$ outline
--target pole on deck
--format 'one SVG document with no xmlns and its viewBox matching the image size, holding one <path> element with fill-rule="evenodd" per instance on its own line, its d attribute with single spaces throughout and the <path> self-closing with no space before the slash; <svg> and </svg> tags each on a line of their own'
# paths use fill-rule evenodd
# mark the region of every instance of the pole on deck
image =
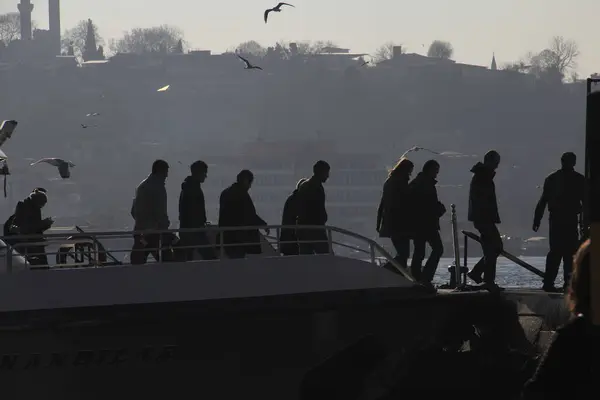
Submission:
<svg viewBox="0 0 600 400">
<path fill-rule="evenodd" d="M 461 272 L 460 253 L 459 243 L 458 228 L 456 210 L 455 204 L 451 204 L 451 213 L 452 231 L 453 237 L 454 259 L 454 271 L 456 283 L 456 287 L 459 288 L 462 286 Z"/>
<path fill-rule="evenodd" d="M 600 174 L 597 170 L 600 163 L 594 161 L 592 155 L 600 150 L 600 92 L 591 92 L 591 86 L 594 82 L 599 83 L 600 79 L 587 79 L 588 88 L 586 118 L 586 168 L 585 172 L 586 178 L 586 206 L 584 209 L 585 223 L 591 222 L 591 238 L 593 239 L 591 245 L 591 304 L 592 320 L 595 325 L 600 325 L 600 209 L 597 204 L 600 200 Z"/>
</svg>

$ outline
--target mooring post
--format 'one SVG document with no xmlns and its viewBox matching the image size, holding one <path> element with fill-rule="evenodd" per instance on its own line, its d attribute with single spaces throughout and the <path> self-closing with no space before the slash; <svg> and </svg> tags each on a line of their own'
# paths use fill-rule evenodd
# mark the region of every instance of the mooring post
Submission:
<svg viewBox="0 0 600 400">
<path fill-rule="evenodd" d="M 456 288 L 462 286 L 461 273 L 460 253 L 459 242 L 457 221 L 456 208 L 455 204 L 451 204 L 451 218 L 453 239 L 454 261 L 454 275 L 456 284 Z"/>
</svg>

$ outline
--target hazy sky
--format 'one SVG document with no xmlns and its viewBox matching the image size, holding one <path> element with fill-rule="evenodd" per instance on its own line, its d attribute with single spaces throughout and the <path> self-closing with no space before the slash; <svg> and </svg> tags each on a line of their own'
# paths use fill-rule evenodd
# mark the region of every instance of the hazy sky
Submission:
<svg viewBox="0 0 600 400">
<path fill-rule="evenodd" d="M 166 23 L 181 27 L 191 47 L 221 52 L 243 41 L 252 39 L 266 45 L 282 40 L 331 40 L 356 52 L 373 52 L 380 44 L 391 41 L 405 45 L 409 52 L 423 53 L 431 40 L 440 39 L 450 41 L 455 49 L 454 58 L 460 62 L 488 65 L 494 51 L 499 65 L 519 58 L 530 50 L 542 50 L 552 36 L 559 35 L 576 40 L 580 48 L 579 69 L 581 76 L 600 71 L 600 48 L 597 41 L 600 31 L 598 27 L 597 0 L 409 0 L 288 0 L 297 7 L 273 15 L 266 26 L 262 19 L 263 10 L 275 5 L 277 0 L 71 0 L 61 0 L 61 13 L 63 30 L 72 26 L 82 19 L 92 18 L 106 41 L 120 36 L 123 31 L 136 27 L 147 27 Z M 33 17 L 41 28 L 47 28 L 47 0 L 31 0 L 35 7 Z M 0 13 L 15 11 L 18 0 L 0 0 Z"/>
</svg>

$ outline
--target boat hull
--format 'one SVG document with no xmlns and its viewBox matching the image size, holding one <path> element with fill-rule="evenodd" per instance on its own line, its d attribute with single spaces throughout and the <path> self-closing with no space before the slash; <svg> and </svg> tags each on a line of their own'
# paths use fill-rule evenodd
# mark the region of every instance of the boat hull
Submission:
<svg viewBox="0 0 600 400">
<path fill-rule="evenodd" d="M 250 398 L 273 399 L 296 399 L 303 377 L 310 368 L 337 351 L 366 335 L 375 335 L 389 352 L 404 351 L 436 343 L 448 337 L 448 332 L 489 317 L 494 307 L 501 307 L 516 317 L 515 310 L 498 297 L 480 293 L 429 295 L 414 290 L 392 288 L 388 289 L 340 291 L 324 293 L 196 302 L 142 304 L 127 306 L 95 307 L 3 313 L 0 317 L 0 384 L 8 398 L 32 398 L 93 399 L 168 396 L 172 397 L 207 396 L 212 399 Z M 522 340 L 517 324 L 511 327 L 516 341 Z"/>
</svg>

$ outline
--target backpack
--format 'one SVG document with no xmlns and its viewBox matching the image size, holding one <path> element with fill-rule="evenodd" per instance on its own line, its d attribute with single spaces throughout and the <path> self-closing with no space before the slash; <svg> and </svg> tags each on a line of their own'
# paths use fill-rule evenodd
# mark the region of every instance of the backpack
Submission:
<svg viewBox="0 0 600 400">
<path fill-rule="evenodd" d="M 7 238 L 10 236 L 14 236 L 17 234 L 11 230 L 12 226 L 13 226 L 15 217 L 15 214 L 12 214 L 5 222 L 3 228 L 3 235 L 5 239 L 6 244 L 10 245 L 14 245 L 16 242 Z"/>
</svg>

